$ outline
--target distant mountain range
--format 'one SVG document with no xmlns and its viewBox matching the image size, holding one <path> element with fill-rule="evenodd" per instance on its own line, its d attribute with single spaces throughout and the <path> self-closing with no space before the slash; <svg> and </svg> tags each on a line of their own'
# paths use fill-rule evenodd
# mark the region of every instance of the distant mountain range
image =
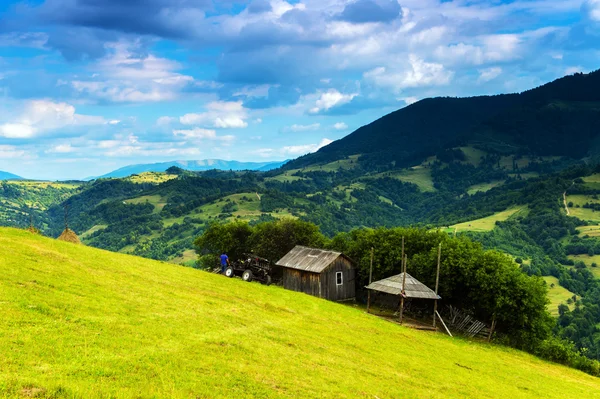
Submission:
<svg viewBox="0 0 600 399">
<path fill-rule="evenodd" d="M 14 174 L 2 171 L 0 171 L 0 180 L 12 180 L 21 179 L 23 178 L 19 176 Z"/>
<path fill-rule="evenodd" d="M 191 171 L 203 171 L 215 169 L 224 170 L 230 170 L 239 171 L 244 170 L 267 171 L 278 168 L 289 161 L 265 162 L 249 162 L 229 161 L 217 159 L 204 159 L 206 160 L 186 161 L 175 161 L 147 164 L 138 164 L 126 166 L 101 176 L 87 179 L 90 180 L 97 178 L 120 178 L 129 176 L 134 174 L 138 174 L 146 172 L 164 172 L 169 168 L 174 166 Z"/>
</svg>

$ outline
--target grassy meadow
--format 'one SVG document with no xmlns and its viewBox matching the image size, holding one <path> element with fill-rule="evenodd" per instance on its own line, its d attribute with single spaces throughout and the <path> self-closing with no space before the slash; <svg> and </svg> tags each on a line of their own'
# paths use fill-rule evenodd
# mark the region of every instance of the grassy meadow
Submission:
<svg viewBox="0 0 600 399">
<path fill-rule="evenodd" d="M 485 232 L 486 231 L 490 231 L 494 228 L 497 221 L 504 221 L 520 212 L 527 212 L 527 207 L 513 207 L 486 217 L 454 225 L 447 229 L 448 232 L 475 231 Z"/>
<path fill-rule="evenodd" d="M 408 183 L 412 183 L 418 186 L 422 192 L 432 192 L 436 191 L 433 182 L 430 168 L 423 165 L 419 165 L 406 169 L 380 173 L 370 176 L 364 178 L 367 179 L 388 177 L 393 178 Z"/>
<path fill-rule="evenodd" d="M 573 206 L 569 206 L 570 215 L 586 221 L 600 222 L 600 212 L 597 212 L 592 209 L 581 207 L 586 203 L 600 203 L 600 200 L 594 199 L 588 195 L 567 195 L 566 199 L 568 204 L 572 202 Z"/>
<path fill-rule="evenodd" d="M 548 297 L 551 303 L 548 305 L 548 309 L 553 316 L 558 316 L 558 306 L 561 304 L 569 305 L 566 303 L 567 299 L 572 298 L 575 294 L 565 288 L 560 286 L 558 278 L 550 276 L 543 277 L 546 282 L 548 286 Z"/>
<path fill-rule="evenodd" d="M 396 398 L 595 398 L 600 393 L 600 380 L 573 369 L 549 363 L 515 350 L 402 327 L 367 314 L 355 307 L 326 301 L 273 286 L 268 287 L 178 266 L 57 241 L 14 229 L 0 228 L 0 353 L 0 397 L 93 398 Z"/>
</svg>

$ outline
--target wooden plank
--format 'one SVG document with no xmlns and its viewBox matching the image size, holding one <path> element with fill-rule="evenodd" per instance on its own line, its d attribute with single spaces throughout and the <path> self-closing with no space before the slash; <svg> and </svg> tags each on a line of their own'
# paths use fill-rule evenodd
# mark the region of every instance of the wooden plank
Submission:
<svg viewBox="0 0 600 399">
<path fill-rule="evenodd" d="M 439 313 L 436 311 L 435 313 L 441 322 L 449 336 L 452 337 L 453 337 L 451 333 L 446 325 L 443 320 Z"/>
</svg>

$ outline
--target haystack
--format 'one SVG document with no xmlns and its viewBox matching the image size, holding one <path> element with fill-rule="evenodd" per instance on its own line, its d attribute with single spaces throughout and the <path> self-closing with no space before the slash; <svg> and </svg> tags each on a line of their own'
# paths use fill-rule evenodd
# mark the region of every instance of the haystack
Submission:
<svg viewBox="0 0 600 399">
<path fill-rule="evenodd" d="M 80 240 L 74 231 L 68 228 L 66 228 L 58 238 L 58 240 L 69 242 L 76 244 L 81 244 Z"/>
</svg>

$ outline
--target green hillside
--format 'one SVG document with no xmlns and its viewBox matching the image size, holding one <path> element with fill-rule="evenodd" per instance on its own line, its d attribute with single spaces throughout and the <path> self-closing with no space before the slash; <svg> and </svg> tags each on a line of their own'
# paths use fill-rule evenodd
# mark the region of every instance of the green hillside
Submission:
<svg viewBox="0 0 600 399">
<path fill-rule="evenodd" d="M 119 397 L 242 398 L 246 397 L 369 398 L 409 397 L 416 398 L 593 398 L 600 392 L 600 380 L 575 370 L 545 362 L 515 350 L 448 337 L 441 334 L 411 330 L 366 314 L 357 308 L 325 301 L 272 286 L 268 287 L 163 263 L 60 242 L 18 230 L 0 228 L 0 352 L 0 397 L 90 398 Z"/>
</svg>

